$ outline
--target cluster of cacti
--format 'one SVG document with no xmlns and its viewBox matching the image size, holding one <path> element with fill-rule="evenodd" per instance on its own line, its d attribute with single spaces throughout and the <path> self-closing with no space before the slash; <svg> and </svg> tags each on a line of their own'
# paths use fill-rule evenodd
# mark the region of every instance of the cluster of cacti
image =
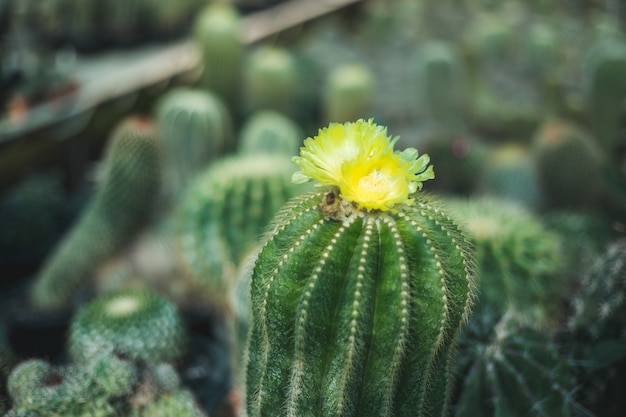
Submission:
<svg viewBox="0 0 626 417">
<path fill-rule="evenodd" d="M 175 305 L 164 297 L 152 291 L 142 290 L 127 290 L 102 295 L 82 308 L 72 321 L 68 338 L 68 351 L 74 362 L 81 364 L 86 363 L 102 353 L 114 352 L 134 360 L 139 360 L 150 363 L 161 362 L 170 362 L 180 358 L 185 352 L 187 340 L 187 333 L 182 319 Z"/>
<path fill-rule="evenodd" d="M 455 340 L 461 325 L 469 314 L 473 289 L 472 257 L 465 236 L 432 198 L 415 194 L 423 181 L 434 176 L 426 154 L 419 158 L 416 150 L 394 151 L 385 129 L 372 123 L 361 120 L 354 123 L 332 124 L 313 138 L 307 139 L 296 162 L 303 170 L 293 180 L 316 179 L 324 188 L 290 200 L 275 218 L 254 266 L 251 285 L 251 322 L 247 349 L 246 390 L 247 412 L 250 417 L 270 415 L 290 416 L 303 415 L 387 415 L 444 416 L 448 405 L 451 361 L 455 353 Z"/>
<path fill-rule="evenodd" d="M 226 295 L 233 283 L 234 274 L 238 264 L 250 249 L 256 245 L 257 240 L 273 216 L 288 199 L 302 192 L 303 187 L 291 183 L 291 176 L 295 170 L 289 155 L 282 153 L 273 154 L 258 152 L 254 154 L 236 154 L 216 162 L 200 175 L 187 191 L 180 202 L 177 215 L 178 235 L 182 257 L 191 272 L 208 291 L 215 302 Z"/>
<path fill-rule="evenodd" d="M 372 110 L 376 87 L 374 74 L 368 65 L 358 62 L 350 62 L 338 66 L 329 72 L 324 82 L 321 100 L 322 118 L 327 123 L 352 121 L 369 116 Z"/>
<path fill-rule="evenodd" d="M 265 110 L 254 113 L 250 118 L 246 120 L 242 127 L 237 141 L 239 153 L 251 155 L 263 153 L 272 154 L 283 154 L 289 156 L 294 156 L 296 155 L 304 137 L 302 130 L 293 120 L 282 114 L 274 111 Z"/>
<path fill-rule="evenodd" d="M 244 56 L 244 47 L 240 32 L 241 28 L 239 11 L 232 5 L 226 2 L 212 2 L 204 7 L 195 20 L 193 31 L 193 37 L 198 47 L 203 67 L 201 77 L 199 81 L 199 86 L 215 93 L 229 106 L 233 106 L 238 97 L 240 84 L 242 76 L 242 67 Z"/>
<path fill-rule="evenodd" d="M 175 196 L 180 195 L 197 174 L 208 166 L 211 161 L 216 159 L 220 156 L 231 146 L 233 133 L 232 121 L 228 110 L 221 99 L 210 92 L 198 89 L 182 88 L 177 88 L 167 92 L 157 104 L 155 111 L 156 119 L 163 135 L 165 155 L 164 177 L 168 193 Z"/>
<path fill-rule="evenodd" d="M 462 332 L 459 343 L 459 353 L 455 371 L 458 377 L 455 400 L 455 416 L 461 417 L 478 416 L 484 417 L 497 416 L 570 417 L 572 410 L 577 406 L 573 398 L 575 383 L 569 362 L 560 355 L 556 345 L 547 338 L 544 332 L 515 320 L 511 315 L 497 313 L 488 309 L 483 309 L 474 314 Z"/>
<path fill-rule="evenodd" d="M 126 245 L 149 217 L 157 202 L 160 192 L 162 161 L 162 142 L 153 123 L 148 119 L 137 117 L 129 117 L 121 122 L 111 134 L 104 165 L 104 177 L 88 206 L 39 271 L 32 289 L 32 299 L 35 305 L 44 308 L 52 308 L 68 306 L 79 289 L 89 279 L 90 275 L 99 263 Z"/>
<path fill-rule="evenodd" d="M 453 44 L 433 41 L 422 45 L 417 53 L 416 74 L 418 110 L 428 127 L 438 133 L 459 133 L 464 127 L 464 116 L 467 98 L 466 74 L 461 60 Z"/>
<path fill-rule="evenodd" d="M 292 117 L 296 116 L 299 87 L 301 82 L 298 62 L 294 54 L 288 49 L 276 46 L 262 45 L 252 51 L 247 57 L 243 72 L 243 83 L 242 99 L 245 113 L 249 114 L 262 110 L 273 110 Z"/>
<path fill-rule="evenodd" d="M 562 309 L 567 282 L 562 272 L 564 264 L 561 241 L 558 235 L 547 229 L 531 211 L 518 204 L 505 200 L 485 197 L 469 199 L 447 199 L 449 210 L 460 223 L 464 224 L 475 247 L 478 269 L 479 305 L 490 307 L 501 313 L 511 310 L 516 317 L 532 321 L 540 325 L 555 320 L 554 314 Z"/>
</svg>

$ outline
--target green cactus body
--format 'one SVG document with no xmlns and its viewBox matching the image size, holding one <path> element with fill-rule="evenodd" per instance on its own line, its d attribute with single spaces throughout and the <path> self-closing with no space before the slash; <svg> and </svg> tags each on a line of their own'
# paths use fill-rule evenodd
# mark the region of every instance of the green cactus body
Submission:
<svg viewBox="0 0 626 417">
<path fill-rule="evenodd" d="M 545 334 L 531 327 L 521 324 L 508 315 L 502 317 L 487 310 L 475 313 L 461 335 L 459 345 L 459 355 L 456 365 L 458 398 L 455 399 L 455 416 L 460 417 L 521 416 L 546 417 L 569 417 L 574 404 L 572 398 L 574 383 L 570 367 L 565 359 L 560 356 L 555 344 L 548 340 Z"/>
<path fill-rule="evenodd" d="M 553 207 L 564 208 L 584 208 L 597 207 L 603 200 L 607 192 L 603 177 L 602 170 L 605 162 L 605 156 L 602 151 L 588 134 L 574 125 L 558 120 L 552 120 L 544 123 L 533 139 L 533 154 L 535 159 L 543 193 L 547 203 Z"/>
<path fill-rule="evenodd" d="M 244 45 L 240 35 L 240 17 L 236 8 L 231 4 L 224 2 L 214 2 L 204 7 L 195 21 L 193 36 L 199 48 L 203 65 L 199 86 L 215 93 L 223 99 L 230 107 L 238 97 L 238 87 L 241 77 L 244 49 Z"/>
<path fill-rule="evenodd" d="M 212 93 L 198 89 L 178 88 L 167 93 L 157 105 L 156 118 L 163 135 L 165 152 L 165 178 L 169 193 L 178 196 L 197 174 L 205 168 L 213 160 L 220 156 L 232 142 L 232 133 L 233 129 L 230 115 L 222 100 Z"/>
<path fill-rule="evenodd" d="M 94 269 L 100 263 L 127 244 L 149 217 L 159 195 L 162 160 L 162 145 L 152 122 L 142 118 L 132 117 L 122 122 L 113 133 L 105 160 L 105 178 L 97 190 L 96 194 L 77 222 L 44 264 L 37 277 L 32 290 L 32 298 L 35 305 L 44 308 L 55 308 L 68 306 L 76 292 L 89 278 Z"/>
<path fill-rule="evenodd" d="M 289 156 L 295 156 L 298 152 L 299 147 L 301 146 L 304 135 L 301 128 L 294 121 L 280 113 L 272 111 L 259 111 L 251 116 L 246 122 L 242 128 L 238 142 L 238 150 L 240 154 L 245 154 L 252 155 L 257 153 L 282 154 Z"/>
<path fill-rule="evenodd" d="M 70 355 L 76 363 L 84 364 L 105 353 L 119 354 L 134 360 L 140 360 L 150 363 L 174 361 L 181 358 L 186 351 L 187 335 L 184 323 L 174 304 L 159 294 L 145 290 L 127 290 L 102 295 L 83 307 L 72 320 L 69 333 L 68 346 Z M 123 372 L 123 362 L 119 366 Z"/>
<path fill-rule="evenodd" d="M 108 396 L 115 397 L 125 395 L 131 393 L 138 380 L 138 370 L 134 362 L 126 358 L 111 351 L 106 351 L 101 354 L 96 355 L 88 362 L 86 368 L 94 383 Z"/>
<path fill-rule="evenodd" d="M 288 155 L 260 154 L 251 155 L 235 155 L 215 163 L 197 178 L 180 202 L 177 215 L 178 235 L 183 260 L 192 274 L 215 301 L 224 297 L 231 287 L 236 267 L 250 249 L 256 245 L 257 239 L 275 214 L 288 199 L 303 192 L 302 186 L 291 184 L 291 176 L 295 170 Z"/>
<path fill-rule="evenodd" d="M 300 74 L 295 56 L 287 49 L 274 46 L 262 46 L 251 52 L 244 70 L 244 82 L 243 99 L 245 103 L 245 109 L 248 114 L 261 110 L 273 110 L 292 117 L 298 116 L 294 113 L 297 108 L 296 103 Z"/>
<path fill-rule="evenodd" d="M 368 116 L 373 106 L 375 89 L 374 82 L 374 76 L 372 70 L 364 64 L 355 62 L 341 65 L 335 68 L 329 73 L 323 89 L 322 104 L 323 117 L 328 122 L 338 122 L 353 121 Z"/>
<path fill-rule="evenodd" d="M 511 310 L 517 319 L 524 319 L 541 325 L 555 319 L 555 313 L 560 311 L 567 283 L 561 271 L 565 261 L 559 236 L 549 230 L 527 209 L 510 201 L 488 197 L 477 199 L 456 200 L 450 199 L 446 201 L 453 217 L 464 225 L 475 246 L 479 281 L 479 305 L 489 307 L 501 313 Z"/>
<path fill-rule="evenodd" d="M 418 105 L 430 129 L 438 132 L 442 131 L 456 133 L 464 127 L 464 113 L 466 102 L 465 72 L 457 52 L 453 45 L 442 42 L 431 42 L 422 46 L 418 52 L 416 70 Z"/>
<path fill-rule="evenodd" d="M 417 197 L 413 205 L 406 205 L 396 211 L 361 211 L 340 197 L 335 189 L 306 194 L 289 202 L 274 220 L 267 240 L 257 259 L 252 276 L 251 291 L 252 315 L 247 352 L 248 359 L 246 380 L 248 416 L 253 417 L 270 415 L 293 416 L 321 415 L 326 416 L 445 416 L 448 398 L 449 366 L 455 352 L 455 339 L 461 324 L 468 316 L 472 291 L 471 257 L 466 240 L 457 227 L 428 196 Z"/>
<path fill-rule="evenodd" d="M 179 390 L 172 393 L 167 393 L 162 395 L 152 403 L 148 405 L 141 410 L 140 416 L 145 417 L 169 417 L 173 416 L 182 417 L 207 417 L 206 413 L 198 407 L 196 400 L 190 392 L 186 390 Z"/>
<path fill-rule="evenodd" d="M 626 107 L 626 76 L 626 47 L 623 40 L 605 39 L 592 48 L 587 59 L 586 88 L 586 109 L 592 130 L 600 145 L 607 153 L 612 154 L 619 145 L 618 141 L 621 128 L 620 124 Z"/>
</svg>

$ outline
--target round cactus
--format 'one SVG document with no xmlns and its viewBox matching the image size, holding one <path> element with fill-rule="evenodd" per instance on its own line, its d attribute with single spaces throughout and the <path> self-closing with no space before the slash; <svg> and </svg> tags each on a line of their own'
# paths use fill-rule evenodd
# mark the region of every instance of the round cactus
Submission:
<svg viewBox="0 0 626 417">
<path fill-rule="evenodd" d="M 72 320 L 69 333 L 68 347 L 70 355 L 76 363 L 83 364 L 104 353 L 120 354 L 133 360 L 140 360 L 150 363 L 174 361 L 182 357 L 186 351 L 187 335 L 184 323 L 175 305 L 159 294 L 145 290 L 127 290 L 102 295 L 83 307 Z"/>
<path fill-rule="evenodd" d="M 179 241 L 183 260 L 214 301 L 224 298 L 233 283 L 235 269 L 249 249 L 256 244 L 257 239 L 284 202 L 303 191 L 303 187 L 292 184 L 290 180 L 295 168 L 287 155 L 273 155 L 260 153 L 255 155 L 235 155 L 217 162 L 199 176 L 180 202 L 177 215 Z"/>
<path fill-rule="evenodd" d="M 447 199 L 449 210 L 460 223 L 464 224 L 475 246 L 479 280 L 480 305 L 490 307 L 501 313 L 510 309 L 520 318 L 525 318 L 543 324 L 554 318 L 554 313 L 559 312 L 564 300 L 566 281 L 561 272 L 564 262 L 561 241 L 558 235 L 550 231 L 527 209 L 520 205 L 506 200 L 492 198 L 462 199 Z"/>
<path fill-rule="evenodd" d="M 295 156 L 302 142 L 304 135 L 301 128 L 293 121 L 289 118 L 277 112 L 271 111 L 259 111 L 250 117 L 246 122 L 242 128 L 238 142 L 238 150 L 240 154 L 247 154 L 251 155 L 259 153 L 280 154 L 284 154 L 288 156 Z"/>
<path fill-rule="evenodd" d="M 105 176 L 98 188 L 96 194 L 79 219 L 48 259 L 39 272 L 32 290 L 32 300 L 36 306 L 44 308 L 66 307 L 70 304 L 77 290 L 88 280 L 91 273 L 97 265 L 127 244 L 149 217 L 160 191 L 160 181 L 162 162 L 162 144 L 153 123 L 146 118 L 130 117 L 120 123 L 112 134 L 105 159 Z"/>
<path fill-rule="evenodd" d="M 297 107 L 295 102 L 298 93 L 299 79 L 299 69 L 294 55 L 287 49 L 274 46 L 261 46 L 250 53 L 244 71 L 244 84 L 243 97 L 245 109 L 248 114 L 261 110 L 273 110 L 289 116 L 297 116 L 293 113 Z"/>
<path fill-rule="evenodd" d="M 236 8 L 227 2 L 213 2 L 205 7 L 201 11 L 194 24 L 193 35 L 200 51 L 203 67 L 199 86 L 215 93 L 230 106 L 238 98 L 238 87 L 241 77 L 244 48 L 243 42 L 240 36 L 240 15 Z"/>
<path fill-rule="evenodd" d="M 94 383 L 109 397 L 113 397 L 130 394 L 138 380 L 138 370 L 135 364 L 121 355 L 117 354 L 112 351 L 105 351 L 100 354 L 94 356 L 87 364 L 86 368 Z"/>
<path fill-rule="evenodd" d="M 322 107 L 323 117 L 326 122 L 341 122 L 354 121 L 369 115 L 373 104 L 375 90 L 374 79 L 374 75 L 371 69 L 367 65 L 356 62 L 341 65 L 335 68 L 329 73 L 324 85 L 322 96 Z"/>
<path fill-rule="evenodd" d="M 165 178 L 169 193 L 178 196 L 197 174 L 205 168 L 213 160 L 219 157 L 232 142 L 232 123 L 229 112 L 220 98 L 212 93 L 198 89 L 178 88 L 167 93 L 156 106 L 156 120 L 163 134 L 165 154 Z"/>
<path fill-rule="evenodd" d="M 192 394 L 186 390 L 179 390 L 175 392 L 162 395 L 152 403 L 143 408 L 142 409 L 140 416 L 145 417 L 168 417 L 172 416 L 183 417 L 206 417 L 207 415 L 198 405 Z"/>
<path fill-rule="evenodd" d="M 502 315 L 486 309 L 474 314 L 460 336 L 459 355 L 456 365 L 456 372 L 458 376 L 455 416 L 461 417 L 470 416 L 503 416 L 568 417 L 574 404 L 572 396 L 574 385 L 574 381 L 568 361 L 560 356 L 555 344 L 546 338 L 545 333 L 518 322 L 509 315 Z"/>
<path fill-rule="evenodd" d="M 415 194 L 424 181 L 434 176 L 428 157 L 411 148 L 402 152 L 394 151 L 385 129 L 368 120 L 342 124 L 332 124 L 313 138 L 308 138 L 295 161 L 302 169 L 293 176 L 296 182 L 314 179 L 324 188 L 290 200 L 275 218 L 254 266 L 251 284 L 251 323 L 247 349 L 246 382 L 247 412 L 249 416 L 354 415 L 365 416 L 411 415 L 445 416 L 449 396 L 450 362 L 455 352 L 455 338 L 463 321 L 469 315 L 473 287 L 471 254 L 464 235 L 431 198 Z"/>
</svg>

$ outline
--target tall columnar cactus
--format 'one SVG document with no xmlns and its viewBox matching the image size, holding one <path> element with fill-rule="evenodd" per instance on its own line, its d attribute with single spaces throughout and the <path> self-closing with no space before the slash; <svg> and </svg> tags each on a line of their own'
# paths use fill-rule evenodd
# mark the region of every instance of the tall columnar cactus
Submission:
<svg viewBox="0 0 626 417">
<path fill-rule="evenodd" d="M 603 149 L 610 154 L 616 151 L 619 145 L 620 123 L 626 107 L 626 55 L 626 47 L 623 38 L 619 40 L 613 39 L 603 39 L 598 41 L 588 53 L 585 77 L 586 97 L 586 110 L 591 128 Z"/>
<path fill-rule="evenodd" d="M 246 392 L 248 416 L 445 416 L 449 398 L 450 366 L 454 354 L 457 333 L 470 311 L 473 288 L 472 256 L 465 236 L 430 197 L 415 194 L 424 181 L 434 177 L 427 154 L 419 157 L 416 150 L 395 151 L 385 129 L 371 121 L 360 120 L 344 124 L 332 124 L 305 142 L 295 162 L 303 170 L 294 175 L 295 182 L 317 179 L 322 188 L 294 199 L 286 204 L 274 220 L 254 266 L 251 285 L 251 322 L 247 349 Z"/>
<path fill-rule="evenodd" d="M 213 160 L 219 157 L 232 143 L 233 128 L 230 115 L 222 100 L 216 94 L 198 89 L 178 88 L 167 93 L 156 106 L 156 120 L 163 134 L 165 153 L 165 165 L 164 174 L 169 193 L 175 196 L 180 194 L 196 175 L 205 168 Z"/>
<path fill-rule="evenodd" d="M 622 389 L 626 367 L 626 239 L 620 239 L 610 244 L 592 266 L 584 274 L 579 291 L 572 301 L 573 313 L 568 322 L 570 341 L 569 345 L 573 346 L 572 355 L 575 362 L 580 364 L 578 376 L 581 389 L 582 402 L 598 416 L 620 415 L 626 403 Z"/>
<path fill-rule="evenodd" d="M 203 67 L 199 86 L 214 92 L 224 100 L 230 107 L 238 97 L 238 88 L 241 78 L 244 49 L 244 45 L 240 35 L 240 15 L 236 8 L 227 2 L 213 2 L 204 7 L 196 19 L 193 31 L 193 37 L 198 46 L 201 56 Z"/>
<path fill-rule="evenodd" d="M 325 81 L 322 96 L 322 107 L 323 117 L 326 122 L 341 122 L 352 121 L 368 116 L 371 111 L 373 105 L 375 89 L 374 75 L 372 71 L 367 65 L 357 62 L 351 62 L 339 66 L 333 69 L 328 75 Z"/>
<path fill-rule="evenodd" d="M 607 191 L 602 175 L 602 168 L 606 158 L 591 136 L 575 125 L 559 120 L 548 120 L 541 127 L 533 139 L 533 154 L 535 159 L 543 193 L 547 203 L 553 207 L 568 208 L 584 208 L 597 207 L 606 195 Z"/>
<path fill-rule="evenodd" d="M 295 118 L 296 102 L 300 77 L 297 60 L 291 51 L 282 47 L 263 45 L 252 51 L 248 57 L 244 70 L 244 83 L 243 98 L 246 114 L 261 110 L 273 110 Z"/>
<path fill-rule="evenodd" d="M 64 307 L 70 304 L 77 290 L 86 282 L 97 265 L 127 244 L 150 216 L 160 193 L 162 158 L 162 142 L 153 123 L 149 119 L 138 117 L 129 117 L 121 122 L 112 133 L 104 162 L 105 172 L 103 180 L 99 186 L 95 195 L 77 222 L 44 264 L 37 277 L 32 290 L 32 298 L 35 305 L 44 308 Z"/>
<path fill-rule="evenodd" d="M 245 123 L 241 130 L 238 142 L 238 150 L 240 154 L 255 154 L 259 153 L 278 154 L 284 154 L 288 156 L 292 156 L 296 155 L 304 137 L 301 127 L 291 119 L 284 115 L 273 111 L 259 111 L 251 116 Z"/>
<path fill-rule="evenodd" d="M 459 345 L 459 355 L 456 365 L 456 372 L 459 377 L 455 397 L 455 416 L 462 417 L 519 416 L 546 417 L 569 417 L 575 404 L 573 400 L 574 380 L 568 361 L 559 354 L 556 344 L 548 339 L 545 333 L 517 321 L 510 315 L 504 315 L 485 309 L 474 314 L 461 334 Z"/>
<path fill-rule="evenodd" d="M 418 107 L 430 128 L 438 132 L 442 131 L 455 133 L 464 127 L 464 114 L 467 90 L 466 86 L 465 73 L 461 60 L 454 46 L 443 42 L 431 42 L 425 44 L 418 50 L 416 68 Z"/>
<path fill-rule="evenodd" d="M 213 301 L 224 300 L 233 283 L 236 267 L 248 251 L 256 245 L 257 239 L 265 229 L 271 219 L 285 202 L 303 191 L 303 187 L 291 183 L 290 179 L 295 169 L 288 155 L 258 153 L 253 155 L 237 154 L 217 162 L 199 176 L 189 189 L 179 204 L 177 214 L 177 230 L 183 261 Z"/>
<path fill-rule="evenodd" d="M 564 303 L 565 290 L 567 283 L 561 271 L 564 265 L 561 241 L 558 235 L 546 228 L 532 212 L 520 205 L 507 200 L 492 198 L 459 199 L 451 199 L 447 201 L 451 214 L 465 226 L 475 247 L 479 281 L 479 304 L 503 313 L 510 310 L 517 318 L 535 322 L 540 325 L 544 325 L 555 319 L 555 315 Z"/>
<path fill-rule="evenodd" d="M 164 297 L 152 291 L 144 290 L 126 290 L 102 295 L 83 307 L 72 320 L 69 333 L 68 346 L 70 355 L 76 363 L 84 364 L 105 353 L 120 354 L 134 360 L 140 360 L 151 363 L 175 361 L 185 354 L 187 343 L 187 335 L 184 323 L 175 305 Z"/>
</svg>

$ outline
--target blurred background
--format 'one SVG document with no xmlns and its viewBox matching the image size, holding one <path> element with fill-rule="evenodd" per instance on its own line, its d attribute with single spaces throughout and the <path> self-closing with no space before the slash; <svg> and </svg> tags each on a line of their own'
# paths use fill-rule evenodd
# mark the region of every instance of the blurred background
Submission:
<svg viewBox="0 0 626 417">
<path fill-rule="evenodd" d="M 239 276 L 268 220 L 286 199 L 303 191 L 289 188 L 290 168 L 275 174 L 278 163 L 235 159 L 244 155 L 279 154 L 289 160 L 306 139 L 330 123 L 372 118 L 398 140 L 397 148 L 413 147 L 430 155 L 437 178 L 424 184 L 426 192 L 438 195 L 475 236 L 481 269 L 513 268 L 512 278 L 538 286 L 530 306 L 513 302 L 497 309 L 528 312 L 526 319 L 549 329 L 550 342 L 561 343 L 588 325 L 572 317 L 584 311 L 581 292 L 612 245 L 610 272 L 618 282 L 608 293 L 626 292 L 626 85 L 626 6 L 619 0 L 237 0 L 229 1 L 187 0 L 0 0 L 0 300 L 5 333 L 19 356 L 61 357 L 68 317 L 88 299 L 106 291 L 140 285 L 155 288 L 183 306 L 196 305 L 189 297 L 200 286 L 201 299 L 226 317 L 245 315 L 245 301 L 215 301 L 215 287 L 197 276 Z M 156 171 L 163 180 L 151 190 L 157 197 L 139 208 L 141 222 L 79 272 L 81 282 L 62 304 L 69 313 L 45 328 L 55 349 L 39 352 L 22 339 L 16 317 L 30 308 L 24 297 L 72 232 L 111 185 L 112 146 L 120 125 L 140 117 L 152 124 L 162 143 L 162 163 Z M 609 345 L 565 354 L 571 364 L 576 354 L 612 358 L 601 366 L 619 387 L 626 381 L 626 310 L 622 297 L 609 306 L 588 308 L 614 320 Z M 585 376 L 564 396 L 582 406 L 567 415 L 619 416 L 618 401 L 609 391 L 580 397 L 572 393 L 594 380 L 585 369 L 573 374 Z M 213 200 L 231 191 L 218 179 L 234 176 L 240 184 L 267 174 L 269 186 L 253 194 L 254 184 L 219 209 Z M 206 236 L 213 220 L 239 228 L 222 248 Z M 220 390 L 203 404 L 216 405 L 223 396 Z M 121 199 L 119 217 L 132 212 Z M 537 235 L 520 237 L 520 231 L 537 230 Z M 560 284 L 544 291 L 547 281 Z M 211 333 L 220 343 L 229 338 Z"/>
</svg>

